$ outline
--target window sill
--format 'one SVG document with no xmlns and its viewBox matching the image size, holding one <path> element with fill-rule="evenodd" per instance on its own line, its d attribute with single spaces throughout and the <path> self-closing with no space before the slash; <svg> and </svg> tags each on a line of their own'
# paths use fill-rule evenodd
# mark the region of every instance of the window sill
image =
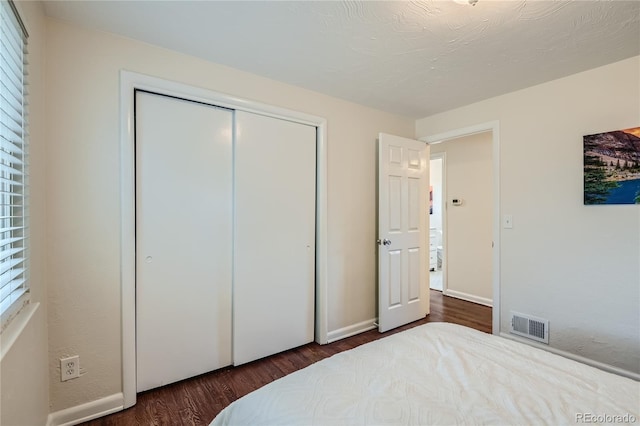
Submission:
<svg viewBox="0 0 640 426">
<path fill-rule="evenodd" d="M 0 336 L 15 317 L 17 317 L 22 310 L 30 303 L 30 295 L 27 289 L 22 288 L 11 293 L 0 305 Z"/>
<path fill-rule="evenodd" d="M 29 293 L 24 294 L 24 301 L 19 302 L 23 309 L 18 310 L 15 316 L 7 320 L 11 322 L 3 326 L 4 328 L 0 335 L 0 339 L 1 343 L 0 348 L 0 362 L 10 350 L 13 345 L 18 339 L 39 307 L 40 303 L 29 303 Z"/>
</svg>

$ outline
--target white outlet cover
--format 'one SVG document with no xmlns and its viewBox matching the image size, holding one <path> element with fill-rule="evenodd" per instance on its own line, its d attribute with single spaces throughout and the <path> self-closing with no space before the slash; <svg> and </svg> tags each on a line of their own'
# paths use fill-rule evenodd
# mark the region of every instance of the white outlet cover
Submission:
<svg viewBox="0 0 640 426">
<path fill-rule="evenodd" d="M 61 358 L 60 361 L 61 381 L 66 381 L 75 378 L 79 377 L 79 372 L 80 368 L 79 363 L 79 356 L 71 356 L 73 357 Z"/>
</svg>

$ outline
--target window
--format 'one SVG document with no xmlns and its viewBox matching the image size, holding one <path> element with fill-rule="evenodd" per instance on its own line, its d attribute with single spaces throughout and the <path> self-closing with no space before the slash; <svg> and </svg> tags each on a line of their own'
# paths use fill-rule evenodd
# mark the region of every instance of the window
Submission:
<svg viewBox="0 0 640 426">
<path fill-rule="evenodd" d="M 0 313 L 5 324 L 6 316 L 11 314 L 17 303 L 28 290 L 28 274 L 27 267 L 28 205 L 27 166 L 26 85 L 25 74 L 27 33 L 12 1 L 0 0 L 0 7 Z"/>
</svg>

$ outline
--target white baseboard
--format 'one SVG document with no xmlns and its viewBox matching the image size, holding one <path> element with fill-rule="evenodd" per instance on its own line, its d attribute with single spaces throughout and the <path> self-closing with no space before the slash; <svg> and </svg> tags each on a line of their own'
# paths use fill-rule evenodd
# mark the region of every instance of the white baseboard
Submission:
<svg viewBox="0 0 640 426">
<path fill-rule="evenodd" d="M 444 295 L 464 300 L 483 305 L 491 307 L 493 306 L 493 300 L 486 298 L 454 290 L 447 289 L 443 291 Z"/>
<path fill-rule="evenodd" d="M 525 338 L 523 338 L 504 332 L 499 333 L 499 335 L 504 338 L 526 344 L 564 357 L 608 372 L 629 378 L 640 382 L 640 374 L 597 361 L 559 349 L 554 348 L 545 344 L 538 343 Z"/>
<path fill-rule="evenodd" d="M 55 412 L 49 414 L 47 421 L 47 426 L 71 426 L 123 410 L 123 393 L 118 393 L 97 400 Z"/>
<path fill-rule="evenodd" d="M 365 321 L 349 326 L 341 328 L 340 329 L 328 332 L 327 337 L 328 343 L 330 343 L 367 331 L 377 328 L 376 322 L 378 321 L 375 318 L 370 320 Z"/>
</svg>

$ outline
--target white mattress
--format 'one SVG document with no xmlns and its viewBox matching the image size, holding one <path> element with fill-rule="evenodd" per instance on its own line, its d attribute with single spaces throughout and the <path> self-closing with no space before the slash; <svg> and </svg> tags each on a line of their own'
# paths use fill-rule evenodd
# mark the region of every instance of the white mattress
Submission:
<svg viewBox="0 0 640 426">
<path fill-rule="evenodd" d="M 526 345 L 457 325 L 445 323 L 429 323 L 332 356 L 269 384 L 232 403 L 215 418 L 211 425 L 438 425 L 461 424 L 523 425 L 593 423 L 622 423 L 616 415 L 640 422 L 640 383 Z"/>
</svg>

